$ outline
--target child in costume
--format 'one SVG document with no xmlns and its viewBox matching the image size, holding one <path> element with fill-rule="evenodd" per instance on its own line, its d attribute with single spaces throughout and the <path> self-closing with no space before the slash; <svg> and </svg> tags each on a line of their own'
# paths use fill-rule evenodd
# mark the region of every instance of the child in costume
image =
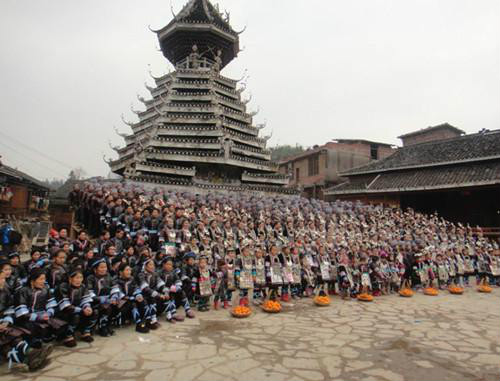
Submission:
<svg viewBox="0 0 500 381">
<path fill-rule="evenodd" d="M 240 248 L 241 250 L 241 254 L 237 261 L 236 267 L 235 274 L 237 285 L 239 292 L 239 306 L 249 306 L 248 293 L 249 289 L 253 289 L 254 285 L 253 278 L 254 280 L 255 274 L 254 261 L 251 253 L 249 245 L 249 241 L 245 239 L 242 243 Z"/>
<path fill-rule="evenodd" d="M 192 280 L 193 282 L 193 288 L 198 298 L 198 310 L 202 312 L 208 311 L 210 307 L 209 306 L 210 297 L 211 297 L 213 293 L 212 288 L 212 275 L 210 270 L 208 266 L 208 262 L 206 256 L 201 256 L 200 258 Z"/>
<path fill-rule="evenodd" d="M 236 289 L 236 279 L 235 274 L 237 262 L 236 253 L 233 247 L 231 246 L 227 248 L 227 253 L 225 259 L 226 265 L 225 267 L 227 275 L 226 276 L 226 287 L 225 285 L 226 293 L 226 299 L 225 303 L 227 303 L 227 307 L 231 306 L 232 304 L 233 293 Z"/>
<path fill-rule="evenodd" d="M 265 258 L 266 274 L 266 280 L 269 291 L 268 297 L 272 300 L 276 300 L 278 296 L 278 292 L 279 288 L 283 285 L 282 269 L 284 261 L 283 257 L 278 248 L 275 244 L 271 244 L 270 250 L 268 254 Z"/>
<path fill-rule="evenodd" d="M 253 295 L 253 300 L 254 304 L 258 305 L 262 304 L 265 298 L 266 294 L 266 269 L 265 264 L 264 251 L 261 247 L 257 247 L 255 253 L 255 273 Z"/>
<path fill-rule="evenodd" d="M 183 285 L 183 290 L 190 304 L 193 305 L 195 300 L 195 293 L 193 289 L 193 284 L 192 279 L 194 278 L 196 270 L 195 260 L 196 256 L 193 252 L 188 252 L 183 257 L 184 261 L 184 265 L 183 265 L 181 278 Z"/>
<path fill-rule="evenodd" d="M 330 259 L 323 246 L 319 246 L 318 250 L 318 254 L 319 270 L 317 274 L 315 295 L 325 296 L 328 292 L 328 283 L 331 279 L 331 264 Z"/>
<path fill-rule="evenodd" d="M 443 289 L 447 287 L 449 283 L 449 277 L 448 268 L 445 261 L 444 262 L 443 255 L 439 252 L 436 256 L 436 261 L 437 273 L 438 283 L 439 289 Z"/>
<path fill-rule="evenodd" d="M 216 268 L 214 272 L 215 276 L 214 297 L 214 310 L 218 310 L 221 302 L 224 309 L 228 308 L 227 295 L 226 289 L 227 283 L 227 272 L 226 263 L 224 259 L 218 259 L 216 263 Z"/>
</svg>

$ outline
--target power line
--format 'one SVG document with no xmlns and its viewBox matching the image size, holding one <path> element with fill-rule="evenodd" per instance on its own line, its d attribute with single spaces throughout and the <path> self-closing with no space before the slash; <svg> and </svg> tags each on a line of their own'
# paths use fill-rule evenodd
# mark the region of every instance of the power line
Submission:
<svg viewBox="0 0 500 381">
<path fill-rule="evenodd" d="M 35 152 L 44 157 L 62 166 L 71 170 L 73 169 L 72 167 L 63 162 L 51 157 L 45 153 L 42 152 L 21 142 L 18 140 L 0 131 L 0 134 L 33 152 Z"/>
<path fill-rule="evenodd" d="M 2 145 L 13 152 L 19 155 L 23 158 L 27 158 L 31 160 L 32 162 L 33 163 L 46 170 L 47 170 L 53 174 L 55 174 L 59 177 L 65 178 L 66 176 L 67 175 L 63 175 L 56 170 L 52 168 L 45 166 L 35 159 L 29 157 L 10 146 L 1 141 L 0 142 L 1 146 Z"/>
</svg>

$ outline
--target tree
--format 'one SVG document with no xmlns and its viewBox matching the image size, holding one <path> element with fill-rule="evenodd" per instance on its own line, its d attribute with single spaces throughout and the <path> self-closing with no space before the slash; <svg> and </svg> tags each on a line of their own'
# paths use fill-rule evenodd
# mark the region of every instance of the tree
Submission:
<svg viewBox="0 0 500 381">
<path fill-rule="evenodd" d="M 52 180 L 47 179 L 46 180 L 41 182 L 49 188 L 49 189 L 54 190 L 58 189 L 64 182 L 62 179 L 53 178 Z"/>
<path fill-rule="evenodd" d="M 84 178 L 87 177 L 87 173 L 86 172 L 83 168 L 79 167 L 77 167 L 70 171 L 69 176 L 68 175 L 69 180 L 79 180 Z"/>
<path fill-rule="evenodd" d="M 301 153 L 305 151 L 303 147 L 297 143 L 296 144 L 295 146 L 289 145 L 278 145 L 274 147 L 270 147 L 271 155 L 271 160 L 276 161 L 280 161 L 292 156 L 294 156 Z"/>
</svg>

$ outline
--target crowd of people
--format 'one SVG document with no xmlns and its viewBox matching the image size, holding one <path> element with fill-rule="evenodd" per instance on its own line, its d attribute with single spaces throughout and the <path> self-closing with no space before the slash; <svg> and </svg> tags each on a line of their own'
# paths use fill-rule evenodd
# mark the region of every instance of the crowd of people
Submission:
<svg viewBox="0 0 500 381">
<path fill-rule="evenodd" d="M 483 236 L 481 230 L 447 221 L 436 214 L 426 215 L 410 210 L 338 201 L 331 203 L 294 196 L 211 193 L 199 194 L 154 188 L 130 183 L 92 182 L 74 188 L 68 197 L 82 229 L 75 240 L 69 239 L 66 229 L 52 232 L 48 248 L 33 248 L 30 260 L 22 263 L 19 254 L 14 250 L 0 258 L 0 345 L 10 363 L 27 363 L 32 370 L 43 366 L 52 347 L 46 344 L 57 339 L 70 348 L 76 346 L 78 340 L 92 342 L 95 331 L 103 337 L 111 336 L 121 326 L 134 323 L 137 332 L 146 333 L 159 327 L 161 318 L 172 324 L 195 316 L 193 308 L 200 312 L 253 304 L 258 305 L 269 299 L 284 301 L 318 295 L 339 294 L 345 299 L 355 298 L 361 292 L 377 296 L 395 293 L 405 284 L 416 289 L 430 287 L 444 289 L 451 285 L 466 287 L 478 282 L 500 285 L 500 253 L 498 243 Z"/>
</svg>

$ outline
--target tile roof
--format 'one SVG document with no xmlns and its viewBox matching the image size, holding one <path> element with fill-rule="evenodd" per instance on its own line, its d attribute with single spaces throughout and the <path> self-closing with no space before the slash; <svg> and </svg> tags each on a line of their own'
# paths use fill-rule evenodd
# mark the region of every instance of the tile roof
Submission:
<svg viewBox="0 0 500 381">
<path fill-rule="evenodd" d="M 354 168 L 341 174 L 343 176 L 350 176 L 413 168 L 422 168 L 436 166 L 448 165 L 463 162 L 470 162 L 500 158 L 500 130 L 494 130 L 492 131 L 484 132 L 473 134 L 442 140 L 416 144 L 400 148 L 391 155 L 383 159 L 360 167 Z"/>
<path fill-rule="evenodd" d="M 40 181 L 33 177 L 23 172 L 8 166 L 4 165 L 0 165 L 0 175 L 4 175 L 15 178 L 18 180 L 20 180 L 29 184 L 30 183 L 46 190 L 50 189 L 44 184 Z"/>
<path fill-rule="evenodd" d="M 441 189 L 500 184 L 500 158 L 499 160 L 484 162 L 473 162 L 454 165 L 443 167 L 430 167 L 373 174 L 352 177 L 350 182 L 341 184 L 326 190 L 326 194 L 334 195 L 339 194 L 381 193 Z"/>
</svg>

